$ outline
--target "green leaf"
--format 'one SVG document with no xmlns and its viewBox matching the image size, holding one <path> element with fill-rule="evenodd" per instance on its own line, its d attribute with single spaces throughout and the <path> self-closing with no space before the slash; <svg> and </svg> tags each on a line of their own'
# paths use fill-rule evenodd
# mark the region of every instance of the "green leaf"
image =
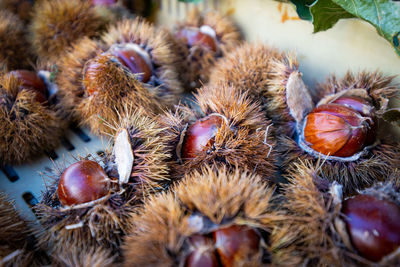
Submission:
<svg viewBox="0 0 400 267">
<path fill-rule="evenodd" d="M 311 6 L 310 10 L 312 15 L 312 19 L 314 27 L 314 33 L 327 30 L 335 25 L 337 21 L 343 18 L 351 18 L 355 17 L 340 6 L 336 4 L 331 0 L 318 0 Z"/>
<path fill-rule="evenodd" d="M 312 16 L 310 12 L 310 6 L 317 0 L 291 0 L 291 2 L 295 5 L 297 13 L 300 18 L 304 20 L 312 20 Z"/>
<path fill-rule="evenodd" d="M 199 3 L 203 1 L 204 0 L 178 0 L 179 2 L 190 3 Z"/>
<path fill-rule="evenodd" d="M 400 37 L 400 2 L 398 2 L 387 0 L 331 0 L 339 5 L 345 10 L 351 14 L 364 20 L 368 22 L 374 26 L 379 34 L 391 43 L 395 50 L 398 55 L 400 55 L 399 39 Z"/>
</svg>

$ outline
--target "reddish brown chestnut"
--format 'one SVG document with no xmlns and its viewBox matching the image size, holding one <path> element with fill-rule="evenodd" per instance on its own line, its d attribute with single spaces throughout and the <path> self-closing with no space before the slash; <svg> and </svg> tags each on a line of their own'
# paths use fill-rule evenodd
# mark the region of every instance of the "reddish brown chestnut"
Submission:
<svg viewBox="0 0 400 267">
<path fill-rule="evenodd" d="M 32 91 L 36 93 L 36 95 L 35 100 L 40 103 L 45 103 L 47 100 L 46 94 L 47 89 L 45 84 L 43 81 L 35 72 L 26 70 L 14 70 L 16 71 L 12 71 L 8 74 L 16 76 L 17 77 L 21 84 L 20 85 L 19 91 L 26 90 Z"/>
<path fill-rule="evenodd" d="M 217 267 L 219 266 L 212 239 L 201 235 L 194 235 L 189 238 L 189 243 L 191 247 L 192 251 L 186 259 L 185 266 L 190 267 Z"/>
<path fill-rule="evenodd" d="M 182 148 L 182 157 L 185 159 L 191 159 L 196 157 L 200 152 L 208 150 L 215 142 L 215 136 L 217 132 L 219 127 L 221 127 L 223 120 L 220 116 L 215 115 L 211 115 L 204 118 L 197 120 L 195 123 L 188 127 L 184 142 Z"/>
<path fill-rule="evenodd" d="M 326 155 L 342 157 L 349 157 L 360 151 L 364 146 L 368 132 L 369 127 L 368 123 L 369 117 L 364 117 L 354 109 L 338 104 L 325 104 L 317 107 L 308 115 L 304 131 L 305 141 L 315 150 Z"/>
<path fill-rule="evenodd" d="M 400 246 L 400 208 L 393 202 L 385 200 L 381 200 L 369 195 L 359 195 L 344 201 L 342 211 L 346 216 L 346 222 L 349 235 L 354 246 L 362 256 L 371 261 L 378 261 L 395 250 Z"/>
<path fill-rule="evenodd" d="M 369 102 L 359 97 L 351 96 L 344 96 L 339 98 L 332 102 L 333 103 L 343 105 L 352 108 L 358 112 L 363 116 L 366 117 L 370 117 L 371 119 L 367 121 L 369 127 L 365 143 L 365 145 L 370 145 L 374 143 L 376 139 L 377 131 L 377 120 L 375 115 L 375 111 L 373 105 Z"/>
<path fill-rule="evenodd" d="M 94 58 L 94 59 L 88 62 L 85 69 L 84 79 L 83 82 L 85 86 L 86 91 L 89 96 L 96 95 L 98 92 L 98 88 L 95 87 L 96 83 L 96 78 L 99 72 L 101 72 L 101 63 L 96 60 L 96 58 Z"/>
<path fill-rule="evenodd" d="M 250 228 L 246 226 L 233 225 L 229 227 L 218 230 L 212 233 L 215 241 L 215 246 L 218 252 L 220 259 L 221 263 L 225 266 L 234 266 L 234 262 L 241 262 L 245 259 L 251 258 L 258 254 L 260 250 L 260 237 L 257 232 Z"/>
<path fill-rule="evenodd" d="M 142 49 L 138 47 L 134 44 L 128 44 L 123 46 L 117 46 L 112 49 L 112 54 L 117 57 L 117 60 L 126 67 L 134 74 L 139 74 L 137 79 L 142 82 L 145 83 L 149 81 L 152 74 L 152 68 L 148 61 L 144 57 L 146 52 Z M 138 52 L 142 50 L 142 52 Z"/>
<path fill-rule="evenodd" d="M 207 48 L 212 51 L 216 52 L 217 50 L 217 42 L 215 38 L 209 34 L 202 32 L 199 28 L 191 27 L 187 27 L 182 29 L 177 33 L 177 38 L 183 40 L 187 45 L 191 47 L 195 45 L 200 45 Z"/>
<path fill-rule="evenodd" d="M 62 205 L 72 205 L 86 203 L 100 198 L 108 194 L 109 188 L 109 179 L 108 177 L 102 168 L 97 162 L 88 160 L 82 160 L 71 165 L 65 169 L 60 179 L 58 186 L 57 193 L 59 200 Z"/>
</svg>

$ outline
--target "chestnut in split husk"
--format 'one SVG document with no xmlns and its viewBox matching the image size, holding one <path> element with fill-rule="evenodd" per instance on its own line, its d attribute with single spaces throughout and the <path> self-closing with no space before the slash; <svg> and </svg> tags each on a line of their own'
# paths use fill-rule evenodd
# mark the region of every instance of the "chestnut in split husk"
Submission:
<svg viewBox="0 0 400 267">
<path fill-rule="evenodd" d="M 30 60 L 32 60 L 32 57 L 30 53 L 28 41 L 26 36 L 25 27 L 22 21 L 14 14 L 7 10 L 0 9 L 0 70 L 10 70 L 20 68 L 26 68 L 30 67 Z"/>
<path fill-rule="evenodd" d="M 289 184 L 284 186 L 284 198 L 282 206 L 287 212 L 287 219 L 285 223 L 289 226 L 289 230 L 297 233 L 297 240 L 293 243 L 295 247 L 291 252 L 302 256 L 304 262 L 309 266 L 395 266 L 400 265 L 400 210 L 399 173 L 394 173 L 384 182 L 378 182 L 372 187 L 360 191 L 355 195 L 347 198 L 343 196 L 342 186 L 336 182 L 331 183 L 327 180 L 318 167 L 313 166 L 311 161 L 294 163 L 288 174 Z"/>
<path fill-rule="evenodd" d="M 321 170 L 324 176 L 332 181 L 336 180 L 343 185 L 343 189 L 347 194 L 371 185 L 376 181 L 381 180 L 389 174 L 395 166 L 400 166 L 400 159 L 397 155 L 400 151 L 400 144 L 383 135 L 380 131 L 380 118 L 387 109 L 388 100 L 398 94 L 399 88 L 391 84 L 393 77 L 385 77 L 379 73 L 362 72 L 357 74 L 348 73 L 342 80 L 337 80 L 333 75 L 326 84 L 322 84 L 312 93 L 317 103 L 315 107 L 303 106 L 301 101 L 298 105 L 290 105 L 289 100 L 284 106 L 289 110 L 288 114 L 292 116 L 292 121 L 296 127 L 295 135 L 278 136 L 278 150 L 282 156 L 282 169 L 287 169 L 290 164 L 297 160 L 312 160 L 316 165 L 322 161 Z M 297 95 L 298 101 L 302 99 L 304 93 L 311 94 L 306 92 Z M 297 117 L 292 114 L 304 114 Z"/>
<path fill-rule="evenodd" d="M 110 28 L 107 33 L 102 36 L 102 40 L 98 42 L 85 38 L 73 46 L 73 51 L 60 61 L 59 72 L 56 78 L 60 91 L 62 104 L 66 109 L 71 111 L 71 117 L 90 127 L 93 132 L 98 133 L 110 132 L 111 129 L 105 126 L 105 122 L 118 121 L 118 114 L 126 104 L 132 103 L 145 109 L 149 116 L 159 113 L 163 108 L 171 107 L 176 103 L 181 92 L 181 88 L 175 67 L 176 59 L 171 46 L 166 39 L 167 33 L 140 19 L 131 20 L 126 18 Z"/>
<path fill-rule="evenodd" d="M 51 173 L 46 174 L 52 181 L 47 187 L 42 200 L 35 208 L 36 213 L 43 229 L 38 233 L 40 246 L 52 255 L 60 255 L 54 260 L 59 261 L 77 262 L 81 260 L 95 260 L 91 255 L 100 249 L 100 254 L 107 258 L 111 252 L 115 261 L 120 261 L 120 245 L 124 236 L 132 224 L 130 218 L 137 207 L 148 195 L 165 189 L 170 183 L 166 162 L 169 157 L 164 140 L 160 135 L 160 128 L 155 121 L 145 116 L 143 111 L 129 106 L 121 112 L 121 119 L 117 122 L 110 122 L 107 127 L 113 127 L 116 134 L 112 148 L 106 151 L 101 158 L 95 158 L 90 156 L 79 158 L 72 164 L 65 167 L 61 166 L 55 166 Z M 74 257 L 77 248 L 87 248 L 90 255 L 86 257 L 83 251 Z"/>
<path fill-rule="evenodd" d="M 125 266 L 259 266 L 271 264 L 276 265 L 283 263 L 292 266 L 298 263 L 298 257 L 280 257 L 280 248 L 290 244 L 293 237 L 291 233 L 287 233 L 284 238 L 275 238 L 275 224 L 280 218 L 280 214 L 273 210 L 273 189 L 267 187 L 260 177 L 238 169 L 231 171 L 224 167 L 216 170 L 208 167 L 187 176 L 169 192 L 150 197 L 138 214 L 132 218 L 134 226 L 123 247 L 124 261 Z"/>
<path fill-rule="evenodd" d="M 169 148 L 173 157 L 170 161 L 172 176 L 179 177 L 196 169 L 198 170 L 203 166 L 217 166 L 224 165 L 229 167 L 238 166 L 250 169 L 264 177 L 272 178 L 275 171 L 275 160 L 273 127 L 263 114 L 260 108 L 259 103 L 251 100 L 246 93 L 242 93 L 225 84 L 219 84 L 212 87 L 202 87 L 195 96 L 195 103 L 200 108 L 196 110 L 188 106 L 178 106 L 176 112 L 167 112 L 158 119 L 164 129 L 161 134 L 168 139 Z"/>
<path fill-rule="evenodd" d="M 215 62 L 217 59 L 226 55 L 236 46 L 241 43 L 241 37 L 237 28 L 234 24 L 227 16 L 223 16 L 214 11 L 201 13 L 197 8 L 189 12 L 185 20 L 177 23 L 171 33 L 171 39 L 174 40 L 176 52 L 179 56 L 180 60 L 179 65 L 179 73 L 182 73 L 181 78 L 185 88 L 189 91 L 199 87 L 203 84 L 207 83 Z"/>
<path fill-rule="evenodd" d="M 33 71 L 21 70 L 16 70 L 9 73 L 0 74 L 0 123 L 3 127 L 0 127 L 0 158 L 3 164 L 17 165 L 31 160 L 36 156 L 55 148 L 59 143 L 60 138 L 62 135 L 63 124 L 61 114 L 55 106 L 49 101 L 48 96 L 49 92 L 43 80 Z"/>
</svg>

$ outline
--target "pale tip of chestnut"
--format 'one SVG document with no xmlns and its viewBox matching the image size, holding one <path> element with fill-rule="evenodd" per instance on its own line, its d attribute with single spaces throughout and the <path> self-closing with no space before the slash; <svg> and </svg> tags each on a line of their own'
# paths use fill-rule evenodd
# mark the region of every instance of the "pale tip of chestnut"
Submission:
<svg viewBox="0 0 400 267">
<path fill-rule="evenodd" d="M 119 183 L 124 184 L 129 182 L 134 160 L 134 154 L 132 150 L 130 138 L 129 134 L 127 129 L 119 129 L 115 136 L 114 142 L 114 146 L 113 150 L 115 158 L 115 163 L 116 163 L 119 176 Z"/>
<path fill-rule="evenodd" d="M 199 28 L 200 32 L 208 35 L 215 39 L 216 39 L 216 34 L 215 30 L 211 27 L 207 25 L 204 25 Z"/>
</svg>

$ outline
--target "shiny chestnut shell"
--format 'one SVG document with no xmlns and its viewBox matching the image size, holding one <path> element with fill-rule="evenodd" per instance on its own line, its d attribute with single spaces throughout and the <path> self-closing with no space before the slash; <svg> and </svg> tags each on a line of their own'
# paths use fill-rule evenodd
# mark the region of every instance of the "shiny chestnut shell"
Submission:
<svg viewBox="0 0 400 267">
<path fill-rule="evenodd" d="M 342 213 L 347 216 L 345 219 L 349 235 L 354 246 L 362 256 L 371 261 L 379 261 L 385 256 L 389 254 L 398 248 L 400 244 L 400 207 L 391 201 L 381 200 L 369 195 L 359 195 L 343 201 Z"/>
<path fill-rule="evenodd" d="M 319 152 L 326 155 L 342 157 L 349 157 L 362 150 L 365 144 L 369 128 L 367 122 L 368 118 L 363 117 L 362 115 L 352 108 L 337 104 L 325 104 L 317 107 L 307 115 L 307 119 L 304 129 L 304 138 L 310 147 Z"/>
<path fill-rule="evenodd" d="M 35 100 L 40 103 L 44 104 L 47 100 L 47 89 L 45 84 L 41 78 L 35 73 L 37 72 L 26 70 L 16 70 L 9 72 L 10 75 L 14 75 L 20 82 L 20 84 L 19 91 L 26 90 L 28 90 L 36 93 Z"/>
<path fill-rule="evenodd" d="M 138 75 L 137 79 L 141 82 L 145 83 L 149 81 L 151 77 L 152 73 L 152 69 L 143 57 L 143 56 L 139 54 L 136 50 L 128 46 L 124 47 L 118 47 L 112 50 L 112 54 L 116 57 L 118 61 L 126 67 L 133 73 Z"/>
<path fill-rule="evenodd" d="M 217 42 L 214 37 L 206 33 L 202 32 L 201 32 L 199 28 L 189 27 L 188 27 L 181 29 L 177 34 L 177 38 L 182 40 L 190 47 L 194 46 L 195 45 L 200 45 L 214 52 L 218 51 L 217 50 Z"/>
<path fill-rule="evenodd" d="M 192 251 L 186 259 L 185 266 L 188 267 L 218 267 L 219 265 L 216 253 L 215 252 L 213 241 L 212 239 L 206 236 L 198 235 L 194 235 L 188 238 L 189 242 Z"/>
<path fill-rule="evenodd" d="M 200 153 L 209 149 L 213 145 L 215 141 L 215 137 L 219 127 L 221 127 L 223 120 L 220 116 L 215 115 L 211 115 L 204 118 L 198 120 L 193 124 L 188 127 L 182 147 L 182 157 L 185 159 L 192 159 L 196 157 Z"/>
<path fill-rule="evenodd" d="M 365 145 L 370 145 L 374 143 L 376 139 L 377 133 L 377 126 L 378 122 L 375 114 L 375 110 L 372 104 L 368 101 L 359 97 L 353 96 L 343 96 L 331 102 L 333 103 L 343 105 L 352 108 L 361 114 L 362 116 L 371 118 L 367 121 L 368 125 L 369 129 L 368 129 L 366 138 Z"/>
<path fill-rule="evenodd" d="M 85 203 L 98 199 L 106 195 L 109 191 L 109 179 L 108 177 L 102 168 L 97 162 L 89 160 L 81 160 L 67 167 L 62 174 L 58 185 L 57 192 L 58 198 L 61 204 L 67 206 Z"/>
<path fill-rule="evenodd" d="M 220 260 L 223 266 L 234 266 L 234 263 L 241 262 L 244 260 L 251 258 L 258 254 L 260 250 L 260 237 L 258 233 L 254 230 L 246 226 L 234 225 L 229 227 L 223 228 L 213 232 L 213 237 L 215 241 L 215 246 L 217 250 Z"/>
</svg>

